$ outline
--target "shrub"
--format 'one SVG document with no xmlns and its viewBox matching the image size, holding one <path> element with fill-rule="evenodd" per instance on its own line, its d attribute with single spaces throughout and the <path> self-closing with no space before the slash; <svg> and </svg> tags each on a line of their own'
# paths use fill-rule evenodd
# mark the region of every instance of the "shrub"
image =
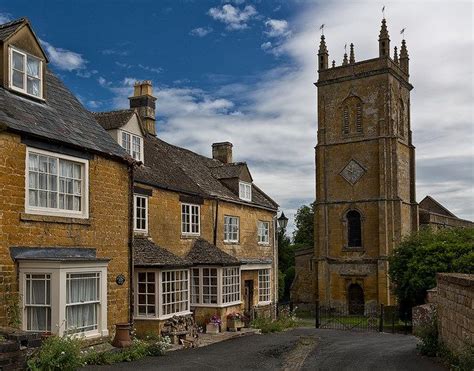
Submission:
<svg viewBox="0 0 474 371">
<path fill-rule="evenodd" d="M 295 314 L 295 311 L 291 311 L 288 309 L 281 310 L 277 319 L 273 319 L 269 317 L 263 317 L 257 318 L 251 322 L 251 327 L 255 328 L 260 329 L 262 333 L 280 332 L 286 329 L 292 328 L 298 326 L 299 322 Z"/>
<path fill-rule="evenodd" d="M 61 371 L 59 370 L 70 371 L 75 370 L 83 365 L 83 361 L 81 355 L 81 340 L 77 338 L 51 336 L 44 341 L 42 345 L 38 350 L 28 361 L 28 367 L 30 370 L 55 371 Z"/>
<path fill-rule="evenodd" d="M 417 348 L 421 354 L 432 357 L 436 356 L 439 350 L 438 328 L 436 319 L 435 315 L 434 318 L 430 322 L 423 325 L 418 328 L 415 335 L 419 337 L 421 341 L 417 346 Z"/>
</svg>

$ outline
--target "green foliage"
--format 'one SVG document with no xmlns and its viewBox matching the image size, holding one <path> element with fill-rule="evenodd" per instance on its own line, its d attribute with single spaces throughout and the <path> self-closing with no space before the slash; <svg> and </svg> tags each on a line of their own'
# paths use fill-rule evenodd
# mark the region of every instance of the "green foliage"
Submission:
<svg viewBox="0 0 474 371">
<path fill-rule="evenodd" d="M 285 293 L 285 275 L 280 269 L 278 272 L 278 296 L 280 300 L 284 297 Z"/>
<path fill-rule="evenodd" d="M 290 298 L 290 288 L 295 276 L 295 266 L 291 266 L 286 270 L 284 280 L 284 294 L 282 298 L 284 300 L 289 300 Z"/>
<path fill-rule="evenodd" d="M 416 345 L 421 354 L 432 357 L 436 356 L 439 350 L 438 329 L 436 318 L 435 315 L 431 321 L 421 326 L 417 329 L 416 334 L 420 339 L 422 341 Z"/>
<path fill-rule="evenodd" d="M 91 351 L 86 352 L 83 361 L 85 364 L 94 365 L 109 365 L 121 362 L 130 362 L 149 356 L 159 356 L 164 355 L 165 351 L 170 347 L 170 341 L 169 337 L 162 337 L 154 335 L 148 335 L 145 340 L 133 339 L 131 347 L 120 349 L 115 349 L 112 351 L 101 352 Z"/>
<path fill-rule="evenodd" d="M 314 217 L 315 201 L 311 205 L 304 205 L 299 208 L 296 213 L 295 218 L 295 222 L 296 228 L 293 234 L 293 244 L 303 247 L 314 247 Z"/>
<path fill-rule="evenodd" d="M 255 328 L 260 329 L 262 333 L 267 333 L 280 332 L 286 329 L 297 327 L 299 325 L 299 321 L 296 316 L 294 310 L 293 312 L 288 309 L 283 309 L 280 313 L 277 319 L 273 319 L 269 317 L 261 317 L 257 318 L 251 322 L 251 327 Z"/>
<path fill-rule="evenodd" d="M 408 237 L 396 248 L 390 258 L 389 273 L 392 281 L 395 285 L 395 292 L 401 305 L 408 311 L 415 305 L 423 304 L 428 289 L 433 288 L 436 284 L 436 273 L 441 272 L 474 273 L 474 229 L 443 229 L 435 232 L 430 229 L 425 229 Z"/>
<path fill-rule="evenodd" d="M 77 338 L 51 336 L 45 340 L 39 349 L 28 361 L 28 369 L 35 371 L 61 371 L 59 370 L 70 371 L 75 370 L 83 365 L 83 361 L 81 355 L 81 340 Z"/>
</svg>

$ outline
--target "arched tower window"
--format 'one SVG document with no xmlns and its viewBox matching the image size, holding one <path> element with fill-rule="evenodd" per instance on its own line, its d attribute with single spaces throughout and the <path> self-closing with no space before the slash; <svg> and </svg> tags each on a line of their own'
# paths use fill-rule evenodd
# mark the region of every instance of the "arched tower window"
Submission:
<svg viewBox="0 0 474 371">
<path fill-rule="evenodd" d="M 404 105 L 402 100 L 400 98 L 399 105 L 399 111 L 398 109 L 399 116 L 398 120 L 399 132 L 402 137 L 404 137 L 405 133 L 405 118 Z"/>
<path fill-rule="evenodd" d="M 356 134 L 361 134 L 363 131 L 363 105 L 361 99 L 356 96 L 352 95 L 346 99 L 343 103 L 342 108 L 342 131 L 343 135 Z"/>
<path fill-rule="evenodd" d="M 349 210 L 346 215 L 347 223 L 347 227 L 348 247 L 362 247 L 362 235 L 361 216 L 359 212 L 355 210 Z"/>
</svg>

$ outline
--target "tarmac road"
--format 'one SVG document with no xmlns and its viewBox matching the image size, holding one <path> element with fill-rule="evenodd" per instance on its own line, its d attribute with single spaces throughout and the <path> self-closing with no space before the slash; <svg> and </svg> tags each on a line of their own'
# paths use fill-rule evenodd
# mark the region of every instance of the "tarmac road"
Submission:
<svg viewBox="0 0 474 371">
<path fill-rule="evenodd" d="M 245 336 L 200 348 L 170 352 L 166 356 L 149 358 L 129 363 L 123 363 L 107 366 L 87 367 L 88 370 L 249 370 L 355 370 L 359 371 L 368 370 L 405 370 L 428 371 L 446 370 L 441 365 L 429 358 L 418 355 L 416 349 L 417 339 L 411 335 L 389 334 L 374 332 L 356 332 L 307 328 L 300 328 L 275 334 Z"/>
</svg>

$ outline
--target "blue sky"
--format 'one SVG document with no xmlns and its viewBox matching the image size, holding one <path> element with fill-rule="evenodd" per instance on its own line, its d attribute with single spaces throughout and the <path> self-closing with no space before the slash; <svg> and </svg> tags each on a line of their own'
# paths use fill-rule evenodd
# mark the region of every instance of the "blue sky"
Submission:
<svg viewBox="0 0 474 371">
<path fill-rule="evenodd" d="M 316 54 L 320 36 L 319 27 L 324 22 L 330 58 L 341 64 L 345 44 L 355 43 L 356 61 L 377 56 L 382 4 L 386 6 L 386 16 L 393 47 L 401 42 L 400 30 L 404 27 L 410 58 L 411 83 L 416 87 L 412 92 L 411 113 L 413 136 L 417 158 L 417 200 L 429 193 L 458 216 L 473 220 L 474 143 L 473 4 L 469 1 L 319 1 L 178 1 L 111 0 L 93 1 L 0 0 L 0 21 L 27 15 L 50 57 L 50 66 L 89 109 L 96 111 L 127 108 L 134 80 L 152 80 L 157 99 L 158 137 L 209 156 L 212 142 L 229 140 L 234 144 L 234 160 L 249 162 L 255 182 L 278 202 L 290 219 L 301 204 L 311 202 L 314 197 L 314 148 L 316 141 Z"/>
</svg>

